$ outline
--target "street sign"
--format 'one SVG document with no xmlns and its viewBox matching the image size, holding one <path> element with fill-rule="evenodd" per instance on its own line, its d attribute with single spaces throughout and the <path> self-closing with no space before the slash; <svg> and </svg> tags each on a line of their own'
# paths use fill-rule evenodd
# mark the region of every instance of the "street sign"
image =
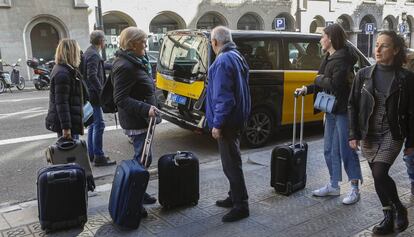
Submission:
<svg viewBox="0 0 414 237">
<path fill-rule="evenodd" d="M 408 33 L 409 31 L 409 25 L 407 23 L 403 23 L 399 25 L 399 32 L 402 34 Z"/>
<path fill-rule="evenodd" d="M 274 25 L 275 23 L 275 30 L 284 30 L 286 29 L 286 25 L 285 18 L 275 18 Z"/>
<path fill-rule="evenodd" d="M 366 23 L 365 26 L 365 33 L 368 34 L 373 34 L 375 30 L 374 23 Z"/>
<path fill-rule="evenodd" d="M 327 27 L 334 24 L 334 21 L 326 21 L 325 23 L 325 27 Z"/>
</svg>

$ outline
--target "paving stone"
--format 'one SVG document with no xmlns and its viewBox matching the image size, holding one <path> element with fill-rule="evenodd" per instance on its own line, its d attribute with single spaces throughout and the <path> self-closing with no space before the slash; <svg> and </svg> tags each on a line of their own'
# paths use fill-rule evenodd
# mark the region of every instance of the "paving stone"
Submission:
<svg viewBox="0 0 414 237">
<path fill-rule="evenodd" d="M 194 221 L 200 220 L 201 219 L 209 217 L 212 214 L 210 214 L 202 209 L 198 207 L 190 207 L 182 210 L 180 210 L 180 214 L 181 213 L 189 218 Z"/>
<path fill-rule="evenodd" d="M 164 220 L 170 224 L 174 227 L 176 227 L 190 223 L 194 221 L 177 211 L 180 211 L 175 209 L 172 210 L 161 212 L 159 216 Z"/>
<path fill-rule="evenodd" d="M 10 226 L 6 221 L 2 215 L 0 215 L 0 231 L 2 230 L 9 229 L 10 227 Z"/>
<path fill-rule="evenodd" d="M 95 214 L 93 215 L 88 215 L 88 223 L 87 221 L 86 226 L 89 230 L 96 229 L 106 224 L 111 223 L 105 217 L 100 214 Z"/>
<path fill-rule="evenodd" d="M 29 224 L 28 227 L 31 232 L 31 233 L 35 233 L 42 232 L 41 226 L 39 222 L 37 222 L 35 223 Z"/>
<path fill-rule="evenodd" d="M 38 221 L 38 211 L 37 206 L 35 207 L 29 207 L 29 208 L 17 211 L 10 212 L 8 213 L 4 213 L 3 216 L 10 225 L 12 227 L 16 227 L 27 224 L 33 223 L 37 221 Z"/>
<path fill-rule="evenodd" d="M 5 231 L 2 232 L 3 236 L 4 237 L 18 237 L 29 236 L 33 236 L 30 231 L 28 227 L 26 226 L 20 226 L 20 227 L 9 229 Z"/>
<path fill-rule="evenodd" d="M 210 216 L 207 218 L 202 219 L 197 222 L 202 225 L 208 229 L 210 230 L 211 229 L 217 228 L 222 225 L 225 224 L 221 221 L 222 215 L 213 215 L 215 216 Z"/>
<path fill-rule="evenodd" d="M 362 231 L 352 236 L 353 237 L 372 237 L 373 235 L 371 231 L 366 230 L 362 230 Z"/>
<path fill-rule="evenodd" d="M 180 226 L 176 228 L 171 228 L 157 234 L 156 236 L 163 237 L 184 237 L 199 236 L 206 232 L 207 232 L 207 228 L 204 226 L 198 223 L 194 222 L 188 224 Z"/>
<path fill-rule="evenodd" d="M 245 231 L 243 230 L 253 229 L 260 225 L 259 224 L 247 218 L 248 219 L 244 219 L 237 222 L 229 223 L 225 223 L 222 225 L 216 228 L 209 228 L 207 232 L 207 233 L 200 235 L 201 236 L 211 236 L 224 237 L 233 235 Z"/>
<path fill-rule="evenodd" d="M 355 234 L 359 232 L 359 228 L 347 222 L 339 222 L 341 223 L 337 223 L 311 236 L 318 237 L 338 237 L 349 236 Z"/>
</svg>

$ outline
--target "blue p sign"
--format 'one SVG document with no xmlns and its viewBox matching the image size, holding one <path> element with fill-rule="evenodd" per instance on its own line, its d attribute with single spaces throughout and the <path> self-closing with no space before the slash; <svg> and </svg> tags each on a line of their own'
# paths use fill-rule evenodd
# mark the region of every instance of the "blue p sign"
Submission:
<svg viewBox="0 0 414 237">
<path fill-rule="evenodd" d="M 285 18 L 275 18 L 275 29 L 278 30 L 285 30 L 286 28 L 285 22 Z"/>
<path fill-rule="evenodd" d="M 373 23 L 366 23 L 365 28 L 365 32 L 366 34 L 370 34 L 374 33 L 375 28 Z"/>
<path fill-rule="evenodd" d="M 334 22 L 332 21 L 326 21 L 325 23 L 325 27 L 327 27 L 334 24 Z"/>
</svg>

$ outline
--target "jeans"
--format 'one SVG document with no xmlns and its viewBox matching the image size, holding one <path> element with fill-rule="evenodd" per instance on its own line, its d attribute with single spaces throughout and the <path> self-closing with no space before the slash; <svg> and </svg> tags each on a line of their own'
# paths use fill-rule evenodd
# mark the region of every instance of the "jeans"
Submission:
<svg viewBox="0 0 414 237">
<path fill-rule="evenodd" d="M 88 152 L 90 157 L 94 157 L 99 156 L 99 157 L 104 156 L 103 147 L 103 135 L 105 127 L 105 124 L 103 118 L 103 114 L 102 110 L 100 106 L 92 106 L 93 108 L 93 123 L 89 126 L 88 131 Z"/>
<path fill-rule="evenodd" d="M 141 158 L 144 144 L 147 133 L 141 133 L 143 134 L 129 136 L 131 137 L 133 141 L 134 152 L 134 159 L 137 160 L 143 167 L 143 164 L 141 164 Z M 152 161 L 152 155 L 151 146 L 150 149 L 147 160 L 147 166 L 144 168 L 148 168 L 150 165 Z"/>
<path fill-rule="evenodd" d="M 342 180 L 342 176 L 341 159 L 342 161 L 349 180 L 362 180 L 362 176 L 360 164 L 358 155 L 355 151 L 350 148 L 348 140 L 348 129 L 349 123 L 347 114 L 336 114 L 326 113 L 325 127 L 324 134 L 324 155 L 327 167 L 330 175 L 331 183 L 336 184 Z"/>
<path fill-rule="evenodd" d="M 225 127 L 222 131 L 222 137 L 218 139 L 218 144 L 222 162 L 223 170 L 230 184 L 230 188 L 229 195 L 232 200 L 235 207 L 248 207 L 248 196 L 243 173 L 242 167 L 242 163 L 240 151 L 240 138 L 241 134 L 240 130 L 226 129 Z"/>
<path fill-rule="evenodd" d="M 404 155 L 403 159 L 405 162 L 407 168 L 407 172 L 410 179 L 413 184 L 414 182 L 414 153 L 409 154 L 411 155 Z"/>
</svg>

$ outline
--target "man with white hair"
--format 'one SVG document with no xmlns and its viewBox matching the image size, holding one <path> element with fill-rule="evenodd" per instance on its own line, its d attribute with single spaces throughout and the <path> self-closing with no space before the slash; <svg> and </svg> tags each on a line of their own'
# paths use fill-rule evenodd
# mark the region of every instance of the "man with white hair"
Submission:
<svg viewBox="0 0 414 237">
<path fill-rule="evenodd" d="M 248 196 L 244 179 L 240 149 L 240 137 L 243 129 L 250 115 L 251 105 L 250 92 L 248 82 L 249 77 L 248 75 L 249 69 L 245 59 L 237 49 L 235 44 L 232 40 L 230 29 L 222 26 L 218 26 L 211 31 L 211 42 L 212 48 L 216 56 L 214 63 L 209 67 L 206 107 L 206 116 L 208 125 L 212 132 L 212 136 L 217 140 L 222 162 L 223 170 L 230 183 L 230 188 L 229 195 L 226 199 L 217 201 L 216 206 L 232 208 L 230 212 L 223 216 L 222 222 L 233 222 L 245 218 L 249 216 Z"/>
</svg>

